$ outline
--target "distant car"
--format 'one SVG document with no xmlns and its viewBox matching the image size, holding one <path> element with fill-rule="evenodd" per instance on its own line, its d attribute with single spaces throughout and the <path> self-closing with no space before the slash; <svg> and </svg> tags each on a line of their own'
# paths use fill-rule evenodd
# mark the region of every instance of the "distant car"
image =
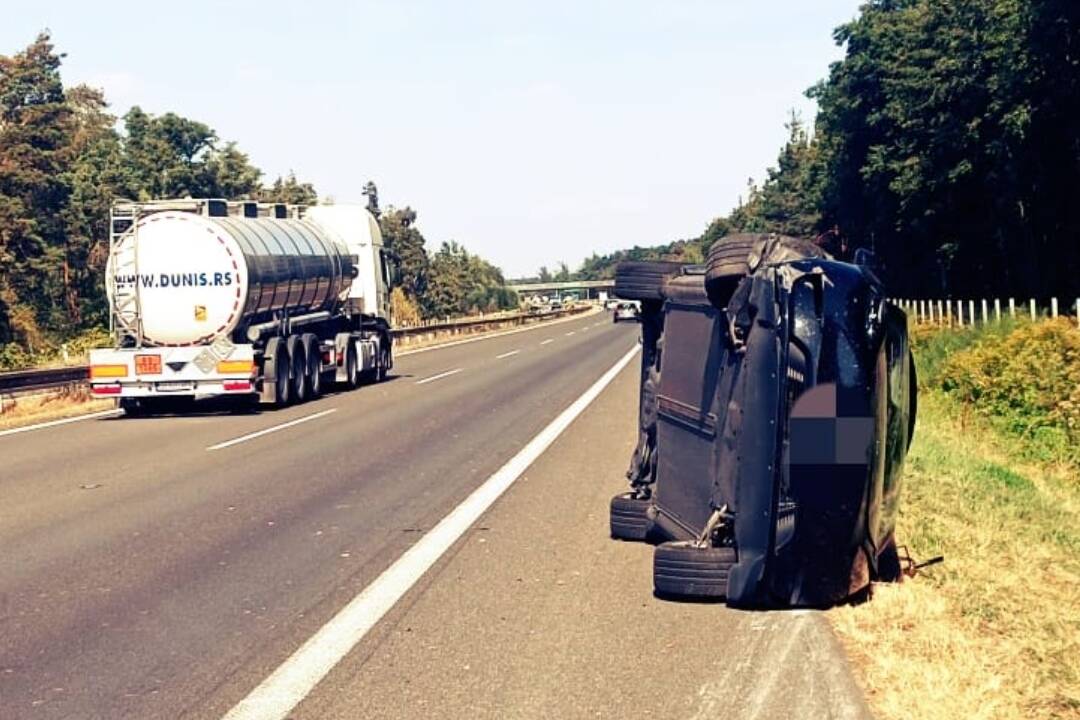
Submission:
<svg viewBox="0 0 1080 720">
<path fill-rule="evenodd" d="M 624 302 L 618 304 L 615 308 L 613 315 L 613 322 L 618 323 L 621 321 L 629 321 L 636 322 L 639 317 L 639 311 L 637 306 L 633 303 Z"/>
</svg>

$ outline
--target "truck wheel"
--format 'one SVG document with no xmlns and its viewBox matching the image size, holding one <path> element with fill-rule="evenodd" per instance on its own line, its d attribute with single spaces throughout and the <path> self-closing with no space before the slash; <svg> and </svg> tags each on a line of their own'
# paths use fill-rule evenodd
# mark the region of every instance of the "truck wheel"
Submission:
<svg viewBox="0 0 1080 720">
<path fill-rule="evenodd" d="M 292 401 L 297 404 L 305 402 L 308 398 L 307 390 L 310 384 L 308 377 L 308 363 L 303 343 L 301 337 L 297 335 L 290 335 L 287 342 L 288 353 L 291 360 L 290 378 L 292 385 Z"/>
<path fill-rule="evenodd" d="M 706 264 L 705 287 L 710 300 L 717 309 L 725 309 L 739 280 L 750 272 L 749 257 L 756 244 L 767 236 L 756 234 L 735 234 L 718 239 L 710 248 Z"/>
<path fill-rule="evenodd" d="M 355 343 L 350 339 L 346 352 L 346 384 L 349 389 L 356 389 L 360 384 L 361 378 Z"/>
<path fill-rule="evenodd" d="M 119 399 L 119 406 L 124 412 L 126 417 L 144 417 L 149 415 L 153 411 L 147 398 L 134 398 L 128 397 Z"/>
<path fill-rule="evenodd" d="M 615 295 L 620 298 L 644 301 L 659 301 L 664 299 L 663 288 L 667 281 L 680 274 L 683 264 L 675 262 L 661 261 L 646 262 L 642 261 L 629 261 L 619 263 L 616 270 L 615 285 Z"/>
<path fill-rule="evenodd" d="M 381 382 L 385 381 L 389 369 L 392 365 L 392 351 L 390 347 L 386 345 L 382 345 L 380 349 L 380 353 L 377 371 L 376 381 Z"/>
<path fill-rule="evenodd" d="M 655 592 L 661 596 L 696 598 L 726 598 L 728 574 L 737 559 L 735 549 L 728 547 L 700 547 L 686 540 L 661 543 L 655 548 L 654 555 L 653 575 Z"/>
<path fill-rule="evenodd" d="M 283 407 L 291 401 L 290 358 L 285 341 L 278 336 L 268 341 L 264 354 L 264 372 L 269 369 L 267 380 L 272 380 L 274 384 L 273 404 L 277 407 Z"/>
<path fill-rule="evenodd" d="M 647 537 L 652 524 L 646 512 L 652 504 L 650 500 L 639 499 L 634 497 L 632 493 L 627 492 L 613 497 L 610 503 L 610 534 L 613 539 L 633 541 L 644 541 Z"/>
<path fill-rule="evenodd" d="M 311 400 L 320 397 L 323 391 L 322 378 L 322 353 L 318 337 L 311 333 L 304 333 L 301 338 L 304 349 L 307 366 L 306 379 L 308 384 L 307 389 L 307 395 Z"/>
</svg>

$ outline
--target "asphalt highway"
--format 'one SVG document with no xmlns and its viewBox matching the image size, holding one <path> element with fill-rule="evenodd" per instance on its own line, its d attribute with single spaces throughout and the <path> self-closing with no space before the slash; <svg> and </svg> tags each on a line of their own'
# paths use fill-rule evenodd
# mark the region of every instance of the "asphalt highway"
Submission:
<svg viewBox="0 0 1080 720">
<path fill-rule="evenodd" d="M 283 410 L 244 415 L 211 412 L 175 417 L 94 419 L 0 437 L 0 718 L 29 718 L 223 718 L 503 466 L 634 348 L 639 330 L 600 314 L 398 358 L 389 381 Z M 607 717 L 647 708 L 646 717 L 787 717 L 794 706 L 824 717 L 860 717 L 865 712 L 821 617 L 811 614 L 746 614 L 715 606 L 664 603 L 651 597 L 648 547 L 613 542 L 606 537 L 606 500 L 619 489 L 634 437 L 636 357 L 524 474 L 307 694 L 279 717 Z M 738 669 L 702 646 L 709 636 L 748 650 Z M 724 708 L 739 693 L 752 698 L 754 714 L 733 714 Z M 829 660 L 830 672 L 805 671 L 816 653 Z M 816 699 L 809 706 L 777 701 L 790 694 Z M 666 668 L 664 684 L 648 681 L 655 668 Z M 768 672 L 770 684 L 752 679 Z"/>
</svg>

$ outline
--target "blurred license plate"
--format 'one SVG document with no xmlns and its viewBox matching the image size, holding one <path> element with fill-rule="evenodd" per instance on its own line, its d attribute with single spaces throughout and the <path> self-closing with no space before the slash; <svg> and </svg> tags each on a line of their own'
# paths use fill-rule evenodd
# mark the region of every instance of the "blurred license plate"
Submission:
<svg viewBox="0 0 1080 720">
<path fill-rule="evenodd" d="M 157 390 L 161 392 L 176 392 L 192 390 L 194 386 L 192 382 L 178 381 L 171 382 L 164 382 L 156 383 Z"/>
<path fill-rule="evenodd" d="M 140 375 L 147 374 L 161 374 L 162 370 L 162 360 L 160 355 L 156 354 L 148 354 L 144 355 L 135 355 L 135 366 L 136 374 Z"/>
</svg>

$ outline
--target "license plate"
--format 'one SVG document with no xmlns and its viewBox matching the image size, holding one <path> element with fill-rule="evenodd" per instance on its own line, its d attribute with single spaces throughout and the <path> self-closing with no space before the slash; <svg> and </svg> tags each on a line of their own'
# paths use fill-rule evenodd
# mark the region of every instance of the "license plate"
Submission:
<svg viewBox="0 0 1080 720">
<path fill-rule="evenodd" d="M 162 370 L 162 359 L 160 355 L 156 354 L 137 354 L 135 357 L 135 370 L 137 375 L 152 374 L 161 374 Z"/>
<path fill-rule="evenodd" d="M 156 384 L 157 390 L 161 392 L 175 392 L 188 391 L 192 390 L 194 386 L 192 382 L 176 381 L 170 382 L 161 382 Z"/>
</svg>

